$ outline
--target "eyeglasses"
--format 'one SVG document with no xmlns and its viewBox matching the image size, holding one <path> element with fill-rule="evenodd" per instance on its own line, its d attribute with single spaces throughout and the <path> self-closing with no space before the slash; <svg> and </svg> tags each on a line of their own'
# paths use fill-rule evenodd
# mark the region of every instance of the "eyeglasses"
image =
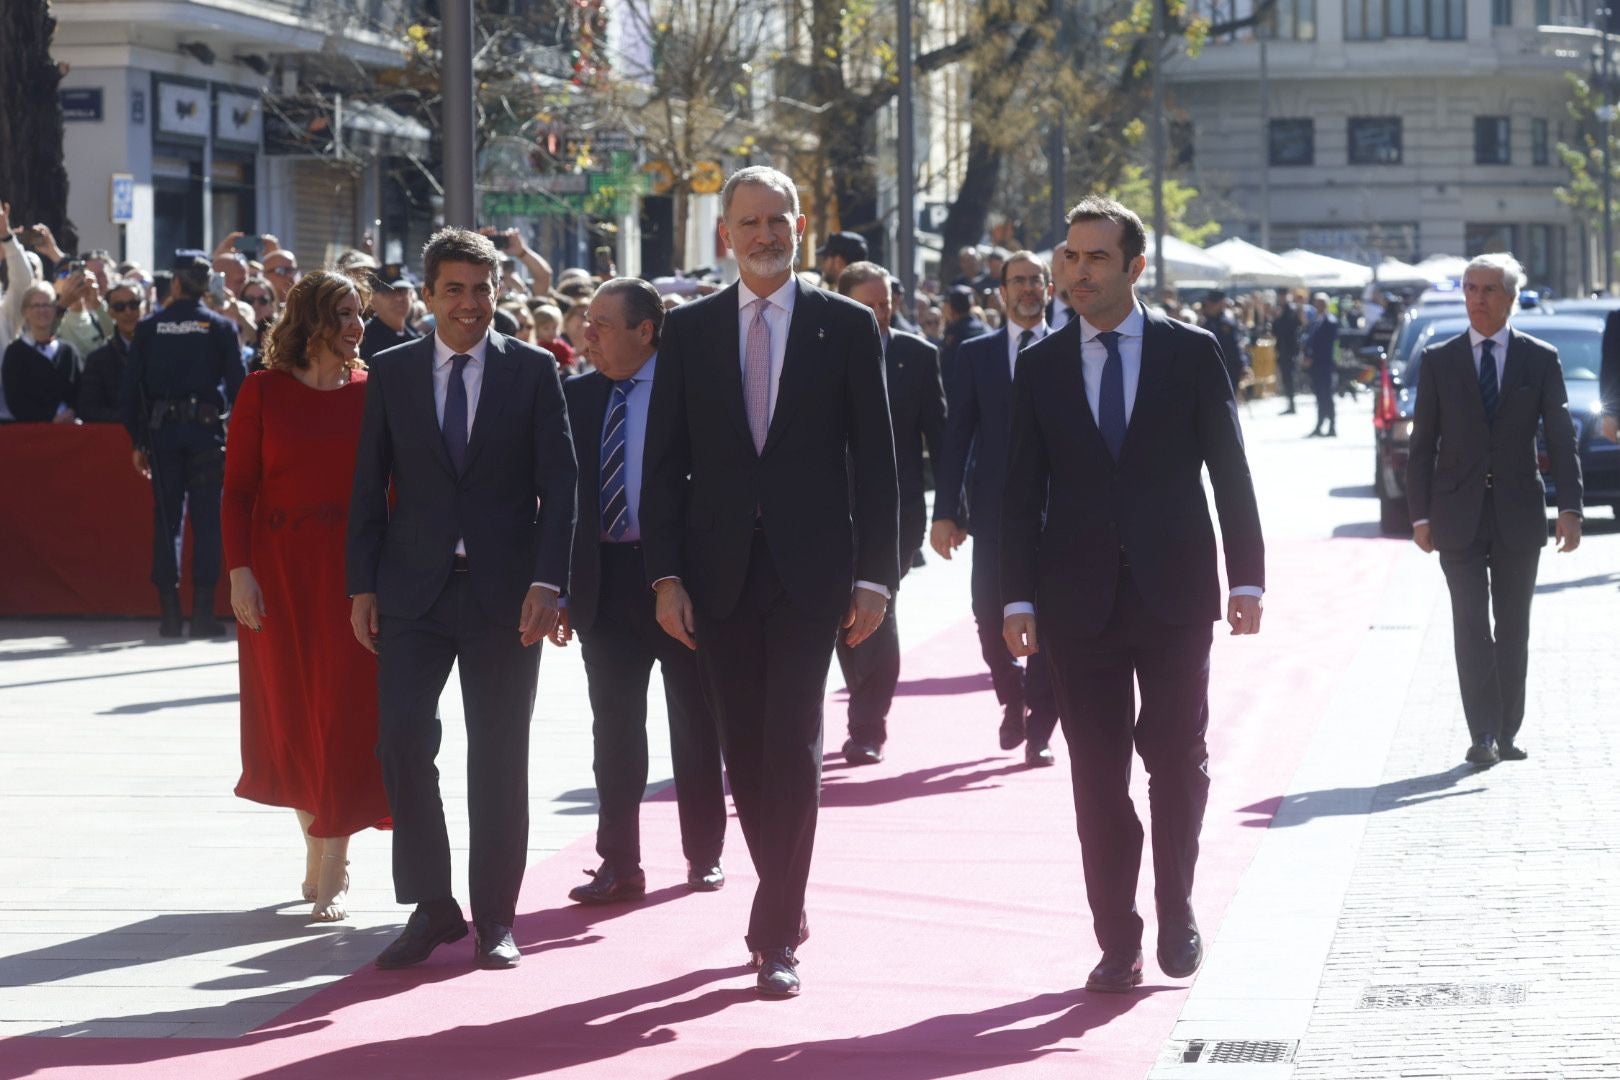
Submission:
<svg viewBox="0 0 1620 1080">
<path fill-rule="evenodd" d="M 1037 275 L 1035 276 L 1014 276 L 1007 279 L 1006 284 L 1009 288 L 1015 289 L 1029 287 L 1039 287 L 1044 286 L 1046 282 L 1044 276 Z"/>
<path fill-rule="evenodd" d="M 242 300 L 254 306 L 263 305 L 267 305 L 272 302 L 270 297 L 265 295 L 256 294 L 254 295 L 243 295 Z"/>
<path fill-rule="evenodd" d="M 110 302 L 108 306 L 110 310 L 116 313 L 121 313 L 132 310 L 140 310 L 143 306 L 142 302 L 138 300 L 133 300 L 129 301 L 124 301 Z"/>
<path fill-rule="evenodd" d="M 37 301 L 25 305 L 26 310 L 53 310 L 57 307 L 54 301 Z"/>
<path fill-rule="evenodd" d="M 279 266 L 272 268 L 267 268 L 267 272 L 279 276 L 290 276 L 297 273 L 297 266 Z"/>
</svg>

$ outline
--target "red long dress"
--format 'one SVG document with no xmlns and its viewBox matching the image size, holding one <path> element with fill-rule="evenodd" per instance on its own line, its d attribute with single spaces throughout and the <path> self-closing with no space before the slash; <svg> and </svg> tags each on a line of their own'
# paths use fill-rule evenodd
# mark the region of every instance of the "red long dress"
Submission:
<svg viewBox="0 0 1620 1080">
<path fill-rule="evenodd" d="M 365 373 L 355 371 L 349 384 L 330 391 L 313 390 L 287 371 L 269 370 L 249 374 L 235 401 L 228 433 L 221 525 L 228 568 L 250 566 L 260 586 L 265 611 L 261 632 L 238 626 L 242 772 L 235 794 L 248 800 L 313 812 L 312 836 L 342 837 L 368 827 L 389 827 L 387 801 L 375 748 L 379 724 L 376 658 L 357 642 L 351 629 L 345 583 L 345 537 L 348 506 L 361 426 Z"/>
</svg>

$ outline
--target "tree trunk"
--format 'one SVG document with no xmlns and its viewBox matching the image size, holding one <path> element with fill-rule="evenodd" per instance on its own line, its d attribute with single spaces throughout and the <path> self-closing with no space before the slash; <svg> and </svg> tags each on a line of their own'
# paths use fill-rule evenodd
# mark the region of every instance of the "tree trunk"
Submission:
<svg viewBox="0 0 1620 1080">
<path fill-rule="evenodd" d="M 965 246 L 978 244 L 985 233 L 990 207 L 1000 176 L 1003 156 L 985 137 L 979 123 L 975 122 L 971 130 L 968 159 L 963 181 L 955 199 L 951 202 L 942 231 L 942 257 L 941 284 L 945 286 L 954 272 L 956 252 Z"/>
<path fill-rule="evenodd" d="M 6 29 L 0 36 L 0 100 L 7 104 L 0 114 L 0 199 L 11 204 L 13 225 L 43 223 L 49 227 L 63 251 L 77 251 L 78 237 L 66 214 L 68 179 L 63 159 L 63 121 L 57 92 L 62 76 L 50 56 L 50 45 L 56 23 L 48 14 L 48 0 L 12 0 L 7 4 Z"/>
</svg>

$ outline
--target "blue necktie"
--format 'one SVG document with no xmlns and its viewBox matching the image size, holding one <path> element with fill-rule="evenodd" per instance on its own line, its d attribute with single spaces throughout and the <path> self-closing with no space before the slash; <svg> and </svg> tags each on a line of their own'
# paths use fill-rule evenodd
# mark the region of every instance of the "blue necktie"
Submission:
<svg viewBox="0 0 1620 1080">
<path fill-rule="evenodd" d="M 459 476 L 464 467 L 468 442 L 468 397 L 464 375 L 465 369 L 471 357 L 467 355 L 457 354 L 452 359 L 453 365 L 447 388 L 442 431 L 445 445 L 454 468 Z"/>
<path fill-rule="evenodd" d="M 1102 374 L 1098 412 L 1099 429 L 1112 456 L 1118 461 L 1126 434 L 1126 419 L 1124 393 L 1123 364 L 1118 347 L 1120 333 L 1106 330 L 1096 335 L 1096 339 L 1102 342 L 1107 354 Z"/>
<path fill-rule="evenodd" d="M 1483 406 L 1488 420 L 1493 420 L 1499 403 L 1499 390 L 1496 367 L 1493 353 L 1495 342 L 1487 338 L 1481 342 L 1481 357 L 1478 378 Z"/>
<path fill-rule="evenodd" d="M 629 527 L 628 504 L 625 477 L 627 421 L 627 397 L 634 381 L 626 380 L 614 382 L 602 435 L 600 455 L 601 469 L 600 500 L 602 533 L 611 541 L 621 541 Z"/>
</svg>

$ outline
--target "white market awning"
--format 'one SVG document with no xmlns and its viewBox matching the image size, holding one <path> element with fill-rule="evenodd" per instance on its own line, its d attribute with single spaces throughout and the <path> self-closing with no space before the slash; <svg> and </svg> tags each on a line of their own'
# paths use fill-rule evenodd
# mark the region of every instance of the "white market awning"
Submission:
<svg viewBox="0 0 1620 1080">
<path fill-rule="evenodd" d="M 1279 257 L 1297 269 L 1304 277 L 1306 286 L 1313 289 L 1333 290 L 1362 289 L 1372 280 L 1372 269 L 1368 266 L 1299 249 L 1283 252 Z"/>
<path fill-rule="evenodd" d="M 1304 276 L 1296 267 L 1282 257 L 1234 236 L 1208 248 L 1205 253 L 1223 263 L 1226 268 L 1225 281 L 1231 285 L 1267 288 L 1303 287 L 1306 283 Z"/>
</svg>

